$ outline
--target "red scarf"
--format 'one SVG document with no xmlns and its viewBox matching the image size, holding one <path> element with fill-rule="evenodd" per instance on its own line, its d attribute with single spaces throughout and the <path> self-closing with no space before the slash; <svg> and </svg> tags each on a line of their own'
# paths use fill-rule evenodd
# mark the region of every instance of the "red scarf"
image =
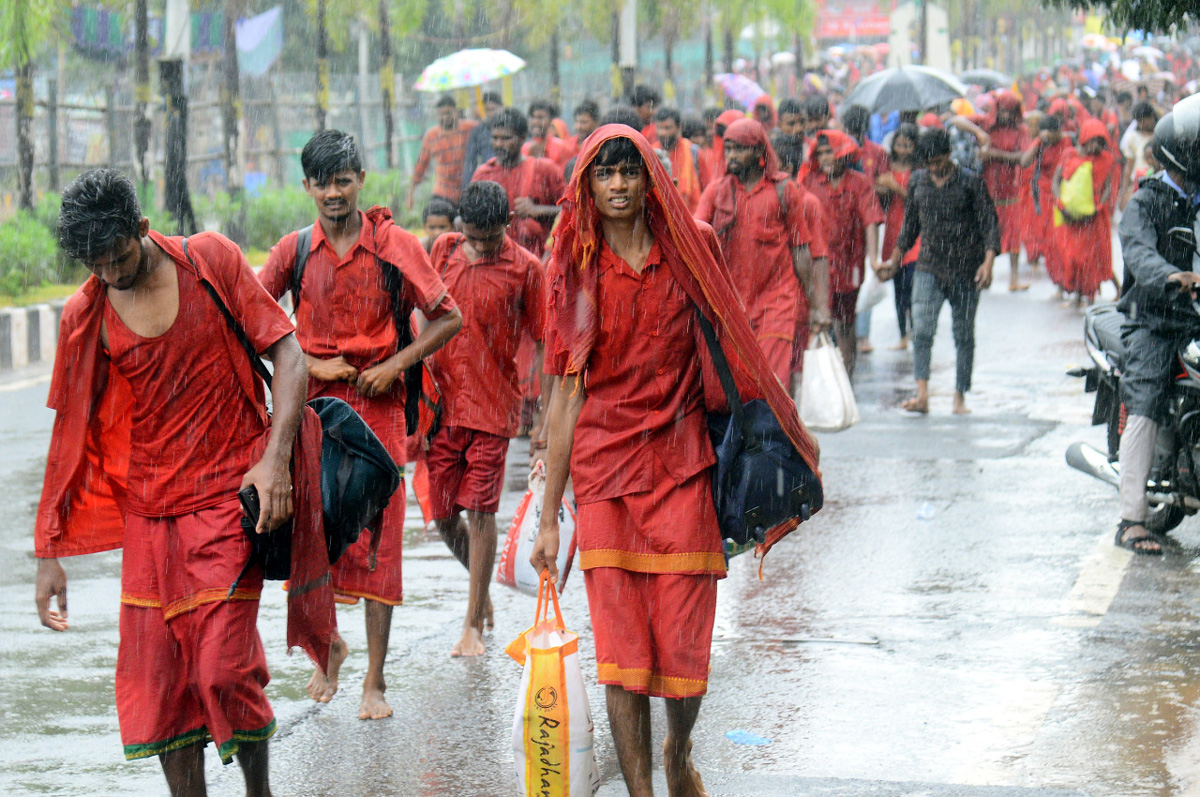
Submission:
<svg viewBox="0 0 1200 797">
<path fill-rule="evenodd" d="M 594 204 L 589 185 L 590 165 L 605 142 L 622 136 L 634 142 L 649 173 L 650 185 L 645 198 L 647 221 L 663 260 L 683 289 L 715 327 L 743 401 L 765 397 L 787 435 L 813 471 L 818 474 L 819 448 L 799 419 L 795 404 L 770 368 L 761 351 L 710 228 L 698 225 L 648 142 L 641 134 L 625 125 L 605 125 L 590 136 L 580 154 L 569 187 L 560 202 L 561 210 L 550 268 L 552 320 L 547 332 L 546 357 L 561 364 L 564 374 L 584 374 L 596 338 L 600 249 L 604 243 L 600 216 Z M 702 356 L 706 405 L 711 412 L 728 409 L 709 356 Z M 797 525 L 794 521 L 769 531 L 762 554 Z"/>
</svg>

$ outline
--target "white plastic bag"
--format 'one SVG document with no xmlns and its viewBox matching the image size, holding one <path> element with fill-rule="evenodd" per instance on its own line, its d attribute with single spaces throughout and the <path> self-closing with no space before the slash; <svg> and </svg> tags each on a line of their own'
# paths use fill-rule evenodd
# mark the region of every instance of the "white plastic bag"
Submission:
<svg viewBox="0 0 1200 797">
<path fill-rule="evenodd" d="M 804 355 L 803 372 L 798 401 L 800 417 L 807 427 L 815 431 L 834 432 L 846 429 L 858 422 L 860 418 L 853 392 L 841 353 L 826 334 L 822 333 L 814 338 Z"/>
<path fill-rule="evenodd" d="M 513 724 L 513 740 L 516 772 L 521 795 L 552 795 L 556 797 L 591 797 L 599 788 L 600 778 L 594 754 L 594 728 L 579 661 L 577 634 L 565 630 L 556 592 L 546 573 L 539 578 L 538 606 L 534 625 L 515 639 L 505 651 L 524 667 Z M 553 619 L 547 615 L 552 603 L 555 614 Z"/>
<path fill-rule="evenodd" d="M 879 279 L 874 269 L 867 265 L 865 269 L 865 275 L 858 294 L 856 305 L 856 314 L 862 315 L 883 301 L 886 296 L 886 287 Z"/>
<path fill-rule="evenodd" d="M 497 582 L 532 596 L 539 595 L 539 575 L 529 561 L 539 528 L 542 511 L 545 482 L 545 462 L 539 459 L 529 477 L 529 487 L 513 516 L 501 554 L 496 576 Z M 565 587 L 575 551 L 575 510 L 564 497 L 559 511 L 560 546 L 557 559 L 559 592 Z"/>
</svg>

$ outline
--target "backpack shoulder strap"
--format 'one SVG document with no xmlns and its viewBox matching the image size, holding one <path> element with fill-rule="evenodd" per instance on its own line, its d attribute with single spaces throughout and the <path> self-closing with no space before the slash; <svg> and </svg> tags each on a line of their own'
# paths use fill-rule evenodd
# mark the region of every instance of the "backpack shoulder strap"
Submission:
<svg viewBox="0 0 1200 797">
<path fill-rule="evenodd" d="M 188 261 L 196 271 L 200 284 L 210 296 L 249 358 L 253 370 L 262 378 L 269 389 L 272 382 L 271 374 L 245 331 L 232 314 L 214 287 L 199 271 L 189 251 L 188 238 L 184 237 L 181 243 L 184 254 Z"/>
<path fill-rule="evenodd" d="M 788 205 L 786 195 L 786 190 L 789 180 L 783 180 L 776 183 L 776 188 L 778 199 L 781 218 L 786 228 L 788 213 Z"/>
<path fill-rule="evenodd" d="M 313 225 L 309 225 L 298 231 L 296 246 L 296 252 L 290 289 L 292 297 L 293 315 L 298 308 L 302 280 L 311 246 L 313 230 Z"/>
</svg>

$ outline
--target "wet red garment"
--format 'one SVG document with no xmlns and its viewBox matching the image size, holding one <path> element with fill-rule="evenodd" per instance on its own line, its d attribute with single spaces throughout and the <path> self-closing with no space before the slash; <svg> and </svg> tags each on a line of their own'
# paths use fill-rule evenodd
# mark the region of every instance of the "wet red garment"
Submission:
<svg viewBox="0 0 1200 797">
<path fill-rule="evenodd" d="M 893 252 L 903 224 L 906 202 L 906 197 L 893 192 L 890 196 L 890 201 L 885 219 L 884 235 L 882 240 L 880 258 L 884 261 L 889 260 Z M 912 174 L 912 170 L 891 169 L 890 173 L 900 186 L 907 190 Z M 916 243 L 902 258 L 902 265 L 907 265 L 916 262 L 919 256 L 920 248 L 920 238 Z"/>
<path fill-rule="evenodd" d="M 575 156 L 576 150 L 565 141 L 555 136 L 551 136 L 541 140 L 544 144 L 543 157 L 550 160 L 563 167 Z M 523 156 L 532 157 L 531 152 L 535 142 L 531 140 L 524 143 L 521 151 Z"/>
<path fill-rule="evenodd" d="M 340 258 L 317 222 L 313 225 L 312 239 L 295 317 L 297 339 L 305 353 L 325 360 L 341 355 L 359 371 L 377 365 L 396 353 L 399 338 L 395 326 L 391 296 L 386 287 L 383 271 L 377 258 L 395 266 L 403 277 L 401 317 L 407 318 L 413 309 L 420 309 L 430 320 L 442 316 L 455 306 L 417 238 L 394 224 L 390 210 L 376 206 L 361 214 L 362 226 L 358 241 Z M 272 248 L 259 278 L 271 297 L 280 298 L 290 290 L 295 264 L 297 232 L 287 234 Z M 398 380 L 390 395 L 403 407 L 404 389 L 402 380 Z"/>
<path fill-rule="evenodd" d="M 820 201 L 810 192 L 797 182 L 796 184 L 802 192 L 806 220 L 811 236 L 809 248 L 810 255 L 814 261 L 829 257 L 829 249 L 826 237 L 827 224 Z M 807 348 L 809 337 L 809 303 L 804 290 L 797 291 L 796 317 L 792 345 L 790 367 L 791 373 L 799 373 L 802 369 L 803 352 Z M 828 269 L 828 261 L 824 266 Z"/>
<path fill-rule="evenodd" d="M 767 339 L 780 339 L 789 345 L 782 372 L 786 375 L 795 323 L 795 311 L 800 284 L 794 270 L 792 248 L 809 245 L 811 238 L 804 209 L 804 195 L 787 174 L 778 170 L 778 162 L 761 125 L 756 120 L 744 119 L 729 126 L 725 140 L 764 148 L 765 174 L 748 193 L 738 177 L 727 174 L 709 186 L 701 198 L 695 217 L 711 224 L 717 233 L 729 271 L 760 345 Z M 784 185 L 783 205 L 780 201 L 778 184 Z M 772 362 L 772 372 L 780 373 L 780 363 Z"/>
<path fill-rule="evenodd" d="M 689 211 L 694 212 L 699 202 L 702 189 L 696 162 L 692 154 L 691 143 L 688 139 L 679 136 L 669 154 L 672 168 L 672 175 L 676 186 L 684 200 Z"/>
<path fill-rule="evenodd" d="M 879 145 L 869 139 L 865 139 L 860 145 L 860 152 L 859 161 L 862 172 L 874 182 L 879 176 L 890 170 L 890 160 L 885 150 Z"/>
<path fill-rule="evenodd" d="M 984 163 L 982 176 L 995 205 L 1000 228 L 1002 252 L 1019 252 L 1025 213 L 1023 203 L 1022 170 L 1018 164 L 989 160 Z M 1024 152 L 1030 144 L 1030 139 L 1024 122 L 1019 120 L 1013 126 L 1000 126 L 994 123 L 986 128 L 993 148 L 1007 152 Z M 1017 103 L 1017 97 L 1005 91 L 997 105 Z M 1008 95 L 1011 99 L 1004 99 L 1003 95 Z"/>
<path fill-rule="evenodd" d="M 768 133 L 772 132 L 778 125 L 778 115 L 772 97 L 768 94 L 764 94 L 755 100 L 753 108 L 753 112 L 755 120 L 761 123 Z M 763 106 L 769 110 L 769 116 L 768 121 L 764 123 L 758 118 L 757 109 Z"/>
<path fill-rule="evenodd" d="M 1064 135 L 1055 145 L 1043 148 L 1034 163 L 1033 184 L 1031 190 L 1035 191 L 1032 209 L 1038 248 L 1045 257 L 1047 274 L 1056 285 L 1062 286 L 1065 278 L 1063 253 L 1056 242 L 1057 236 L 1053 221 L 1053 211 L 1055 200 L 1053 193 L 1053 178 L 1057 169 L 1069 155 L 1075 152 L 1070 140 Z M 1032 146 L 1041 147 L 1040 141 Z"/>
<path fill-rule="evenodd" d="M 1059 227 L 1057 240 L 1063 252 L 1063 288 L 1071 292 L 1078 292 L 1087 297 L 1093 297 L 1102 285 L 1113 278 L 1111 216 L 1113 199 L 1117 193 L 1120 169 L 1111 151 L 1105 150 L 1095 156 L 1086 156 L 1073 152 L 1064 160 L 1062 178 L 1069 179 L 1084 162 L 1091 162 L 1093 171 L 1093 196 L 1097 212 L 1088 219 L 1066 223 Z M 1107 139 L 1106 134 L 1093 129 L 1089 138 L 1099 135 Z M 1088 122 L 1081 132 L 1081 139 L 1087 131 Z"/>
<path fill-rule="evenodd" d="M 48 402 L 56 414 L 35 531 L 35 551 L 38 558 L 55 558 L 122 547 L 126 519 L 122 509 L 130 452 L 133 394 L 129 385 L 117 372 L 100 346 L 100 330 L 107 302 L 105 287 L 93 275 L 64 307 Z M 289 599 L 287 644 L 301 646 L 321 667 L 326 667 L 334 629 L 332 591 L 324 577 L 328 570 L 320 498 L 320 425 L 315 413 L 306 409 L 293 451 L 294 514 L 292 552 L 294 581 L 305 587 Z M 281 313 L 276 303 L 261 288 L 238 248 L 216 233 L 201 233 L 188 240 L 194 265 L 183 255 L 180 238 L 166 238 L 152 232 L 150 238 L 172 258 L 178 268 L 204 277 L 243 325 L 258 314 L 273 317 Z M 237 387 L 253 404 L 262 423 L 268 421 L 263 389 L 243 348 L 226 323 L 207 331 L 206 340 L 226 351 L 237 375 Z M 249 461 L 261 458 L 269 430 L 256 439 Z"/>
<path fill-rule="evenodd" d="M 713 144 L 710 150 L 708 182 L 715 181 L 726 174 L 726 166 L 724 152 L 724 137 L 722 131 L 735 122 L 746 118 L 745 114 L 733 109 L 722 112 L 715 121 L 715 130 Z"/>
<path fill-rule="evenodd" d="M 884 216 L 872 181 L 862 173 L 846 169 L 835 187 L 827 175 L 818 168 L 813 168 L 804 181 L 804 186 L 822 203 L 829 226 L 827 230 L 831 260 L 830 293 L 856 292 L 863 279 L 866 254 L 865 234 L 868 226 L 883 223 Z"/>
<path fill-rule="evenodd" d="M 212 738 L 223 761 L 229 762 L 242 742 L 265 740 L 275 732 L 274 716 L 263 689 L 270 679 L 256 620 L 263 579 L 260 567 L 248 572 L 231 598 L 227 593 L 250 555 L 250 544 L 241 527 L 242 510 L 237 498 L 228 498 L 220 504 L 173 517 L 152 518 L 130 515 L 126 530 L 121 579 L 120 635 L 115 684 L 117 711 L 127 760 L 154 756 L 188 744 Z"/>
<path fill-rule="evenodd" d="M 717 157 L 714 147 L 702 147 L 698 154 L 698 172 L 701 189 L 702 192 L 714 179 L 714 174 L 718 171 L 716 163 Z"/>
<path fill-rule="evenodd" d="M 495 157 L 477 167 L 472 181 L 490 180 L 499 183 L 507 193 L 511 211 L 517 198 L 528 197 L 537 205 L 556 205 L 564 191 L 563 169 L 553 161 L 545 158 L 522 158 L 518 165 L 511 169 L 503 167 Z M 544 255 L 546 242 L 553 226 L 553 220 L 537 219 L 515 216 L 509 227 L 509 234 L 517 244 L 528 250 L 540 259 Z"/>
<path fill-rule="evenodd" d="M 656 122 L 650 122 L 642 128 L 641 133 L 650 144 L 652 148 L 659 149 L 661 148 L 661 143 L 657 136 Z"/>
<path fill-rule="evenodd" d="M 510 438 L 464 427 L 443 425 L 432 438 L 426 458 L 429 472 L 430 506 L 433 519 L 447 519 L 462 510 L 474 512 L 496 514 L 503 490 L 506 462 Z"/>
<path fill-rule="evenodd" d="M 442 235 L 434 247 L 433 262 L 462 311 L 464 322 L 462 330 L 428 360 L 441 391 L 443 403 L 442 425 L 474 429 L 507 438 L 515 437 L 519 430 L 521 395 L 516 357 L 518 344 L 524 333 L 539 343 L 543 339 L 545 323 L 545 279 L 542 263 L 507 237 L 496 255 L 469 262 L 461 233 Z"/>
<path fill-rule="evenodd" d="M 628 137 L 638 148 L 651 176 L 646 198 L 647 219 L 658 251 L 674 282 L 671 291 L 678 290 L 713 322 L 743 401 L 753 397 L 766 398 L 786 434 L 816 473 L 819 449 L 798 418 L 794 403 L 771 371 L 760 350 L 723 261 L 715 233 L 691 217 L 649 144 L 641 135 L 624 125 L 607 125 L 590 136 L 562 205 L 563 211 L 551 264 L 551 289 L 546 351 L 547 373 L 584 375 L 592 399 L 591 372 L 602 330 L 600 276 L 614 270 L 603 263 L 604 238 L 585 174 L 603 144 L 614 137 Z M 711 451 L 695 450 L 691 435 L 673 435 L 676 417 L 640 410 L 614 393 L 611 408 L 600 427 L 611 438 L 616 431 L 642 448 L 674 438 L 667 473 L 696 469 L 696 459 L 711 462 Z M 683 359 L 677 351 L 652 355 L 658 362 L 639 363 L 635 356 L 642 346 L 606 356 L 618 359 L 610 365 L 599 363 L 602 370 L 649 373 L 679 367 Z M 693 357 L 701 372 L 701 410 L 718 411 L 727 406 L 709 356 Z M 593 485 L 597 498 L 614 489 L 613 496 L 630 491 L 627 485 L 613 487 L 613 473 L 622 483 L 653 484 L 653 477 L 627 476 L 611 466 L 601 474 L 606 483 Z M 764 549 L 768 549 L 796 526 L 793 521 L 769 531 Z M 655 457 L 647 450 L 638 457 L 650 468 L 664 469 L 661 449 Z M 645 389 L 674 390 L 655 378 Z M 693 323 L 693 346 L 699 333 Z M 576 480 L 577 497 L 582 485 Z"/>
<path fill-rule="evenodd" d="M 254 463 L 249 459 L 251 444 L 267 428 L 254 403 L 237 389 L 237 375 L 227 353 L 218 348 L 193 345 L 226 322 L 193 271 L 178 268 L 179 310 L 171 327 L 162 335 L 147 339 L 130 330 L 107 302 L 104 315 L 110 361 L 134 393 L 128 487 L 123 504 L 126 512 L 149 517 L 184 515 L 227 501 L 240 489 L 242 478 Z M 264 351 L 294 330 L 283 311 L 247 317 L 244 328 L 258 350 Z"/>
</svg>

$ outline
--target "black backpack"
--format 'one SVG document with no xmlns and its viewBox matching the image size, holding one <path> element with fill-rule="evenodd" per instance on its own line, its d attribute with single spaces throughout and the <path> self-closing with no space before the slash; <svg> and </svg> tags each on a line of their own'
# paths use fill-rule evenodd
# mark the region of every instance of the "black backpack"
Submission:
<svg viewBox="0 0 1200 797">
<path fill-rule="evenodd" d="M 319 397 L 307 402 L 320 418 L 322 427 L 321 486 L 325 536 L 330 565 L 335 563 L 358 538 L 364 527 L 372 532 L 370 566 L 374 568 L 380 537 L 382 512 L 401 483 L 400 471 L 382 443 L 362 418 L 343 400 L 330 397 Z M 252 548 L 250 559 L 231 587 L 230 595 L 253 563 L 263 564 L 265 578 L 284 581 L 291 576 L 291 521 L 268 534 L 256 534 L 257 518 L 243 517 L 242 525 L 250 540 Z M 269 388 L 273 378 L 248 336 L 210 283 L 201 276 L 200 283 L 209 294 L 249 357 L 253 369 Z M 193 265 L 186 237 L 182 242 L 184 254 Z"/>
<path fill-rule="evenodd" d="M 386 290 L 390 295 L 394 322 L 398 337 L 397 351 L 403 350 L 414 341 L 408 317 L 402 311 L 401 293 L 403 278 L 397 267 L 376 256 L 376 261 L 382 273 Z M 418 434 L 425 366 L 423 361 L 419 361 L 406 370 L 403 377 L 406 391 L 405 416 L 407 435 Z M 311 245 L 313 224 L 298 231 L 294 266 L 290 289 L 294 313 L 298 306 L 302 281 Z M 435 408 L 427 397 L 428 408 L 438 415 L 433 424 L 435 429 L 440 418 L 440 403 Z"/>
</svg>

